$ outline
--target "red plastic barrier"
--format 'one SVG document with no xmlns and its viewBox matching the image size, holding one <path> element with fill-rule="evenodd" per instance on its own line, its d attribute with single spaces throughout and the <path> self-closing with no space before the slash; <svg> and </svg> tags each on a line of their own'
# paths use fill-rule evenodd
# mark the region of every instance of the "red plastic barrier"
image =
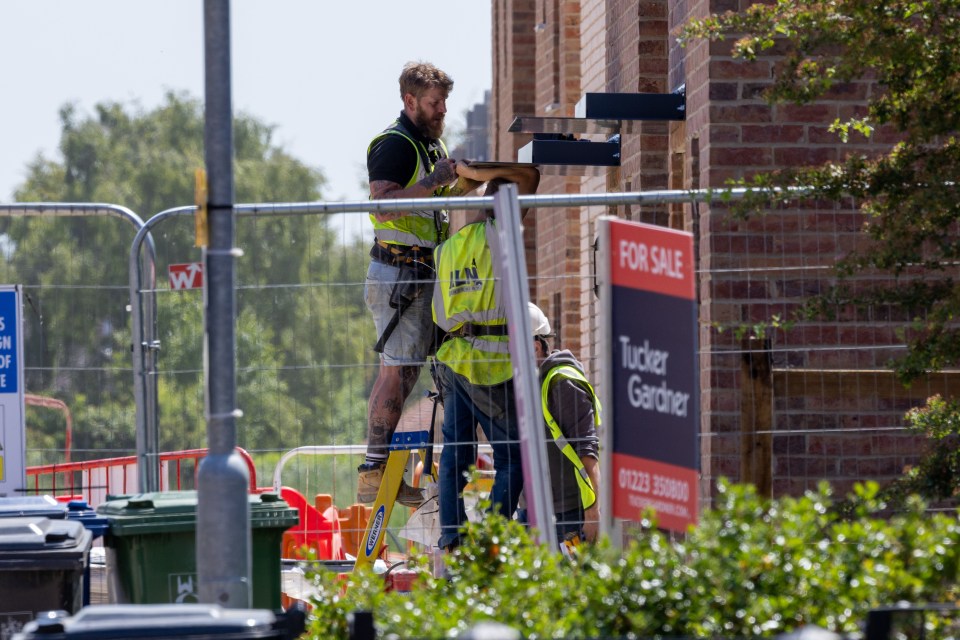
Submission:
<svg viewBox="0 0 960 640">
<path fill-rule="evenodd" d="M 299 514 L 299 523 L 283 533 L 283 558 L 303 558 L 302 547 L 308 547 L 315 552 L 318 560 L 345 560 L 339 517 L 336 507 L 332 506 L 329 496 L 317 496 L 317 504 L 325 509 L 322 511 L 308 503 L 303 494 L 292 488 L 284 486 L 281 490 L 281 497 L 289 506 L 297 509 Z"/>
</svg>

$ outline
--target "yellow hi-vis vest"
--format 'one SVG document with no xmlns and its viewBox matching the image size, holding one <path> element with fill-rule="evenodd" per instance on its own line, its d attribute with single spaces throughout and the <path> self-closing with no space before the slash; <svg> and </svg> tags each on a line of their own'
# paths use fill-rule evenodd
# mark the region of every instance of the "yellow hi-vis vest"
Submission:
<svg viewBox="0 0 960 640">
<path fill-rule="evenodd" d="M 561 365 L 551 369 L 544 378 L 541 388 L 542 409 L 547 426 L 556 445 L 576 469 L 576 479 L 579 487 L 582 505 L 585 510 L 595 503 L 597 496 L 587 472 L 579 456 L 563 434 L 561 429 L 548 409 L 548 393 L 551 382 L 557 377 L 570 379 L 582 385 L 588 392 L 594 402 L 594 420 L 596 427 L 600 426 L 600 403 L 593 388 L 582 372 L 576 368 L 568 365 Z"/>
<path fill-rule="evenodd" d="M 499 241 L 493 221 L 468 224 L 434 250 L 437 280 L 433 296 L 433 317 L 435 323 L 450 334 L 437 351 L 436 358 L 475 385 L 488 386 L 502 383 L 512 378 L 508 335 L 456 336 L 466 323 L 473 325 L 506 325 L 506 310 L 495 282 L 494 266 L 495 256 L 499 255 Z"/>
<path fill-rule="evenodd" d="M 408 212 L 396 219 L 380 223 L 373 213 L 369 214 L 376 239 L 391 244 L 398 244 L 432 249 L 446 238 L 448 225 L 446 211 L 417 210 Z M 416 148 L 417 162 L 414 172 L 404 188 L 412 186 L 434 171 L 434 165 L 425 146 L 411 135 L 397 119 L 393 125 L 376 136 L 368 146 L 368 153 L 376 141 L 387 135 L 398 135 L 408 140 Z M 445 185 L 432 192 L 434 196 L 447 196 L 450 188 Z M 449 157 L 443 140 L 439 141 L 443 158 Z"/>
</svg>

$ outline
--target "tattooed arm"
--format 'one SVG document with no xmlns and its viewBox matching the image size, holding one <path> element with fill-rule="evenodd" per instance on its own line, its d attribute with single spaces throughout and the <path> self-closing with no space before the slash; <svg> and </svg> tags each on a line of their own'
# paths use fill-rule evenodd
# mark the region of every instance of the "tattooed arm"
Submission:
<svg viewBox="0 0 960 640">
<path fill-rule="evenodd" d="M 405 188 L 394 182 L 383 180 L 370 182 L 370 193 L 371 199 L 390 199 L 423 198 L 431 197 L 437 188 L 449 184 L 457 177 L 455 160 L 444 158 L 437 162 L 432 172 L 421 180 L 409 187 Z M 394 220 L 407 214 L 407 212 L 375 212 L 374 215 L 379 222 Z"/>
</svg>

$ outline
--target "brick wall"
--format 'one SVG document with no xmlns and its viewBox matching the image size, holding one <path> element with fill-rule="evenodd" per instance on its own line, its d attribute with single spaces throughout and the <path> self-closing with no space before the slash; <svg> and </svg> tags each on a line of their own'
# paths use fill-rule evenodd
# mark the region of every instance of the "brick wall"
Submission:
<svg viewBox="0 0 960 640">
<path fill-rule="evenodd" d="M 516 115 L 530 115 L 536 113 L 536 83 L 537 71 L 536 46 L 536 0 L 495 0 L 492 4 L 493 70 L 494 98 L 490 125 L 492 144 L 492 161 L 516 161 L 518 150 L 532 138 L 529 134 L 517 134 L 507 131 Z M 532 276 L 536 276 L 536 218 L 531 213 L 524 222 L 525 229 L 524 240 L 528 273 Z"/>
<path fill-rule="evenodd" d="M 713 323 L 760 323 L 776 314 L 788 319 L 802 298 L 822 289 L 831 282 L 830 266 L 860 239 L 861 214 L 843 205 L 817 203 L 774 207 L 762 217 L 736 221 L 725 207 L 699 207 L 698 236 L 701 274 L 701 348 L 704 485 L 711 488 L 719 475 L 740 479 L 744 403 L 750 402 L 741 373 L 741 344 L 730 331 L 721 334 Z M 860 379 L 858 370 L 882 368 L 892 354 L 898 320 L 880 313 L 872 317 L 801 323 L 789 331 L 772 331 L 770 360 L 775 369 L 819 371 L 821 383 L 781 388 L 774 401 L 772 488 L 775 493 L 802 491 L 827 478 L 842 492 L 861 478 L 887 478 L 897 475 L 917 454 L 917 440 L 901 431 L 904 411 L 920 399 L 891 396 L 891 390 L 865 384 L 854 393 L 838 396 L 827 382 L 837 370 L 849 371 L 843 376 Z M 833 120 L 860 109 L 870 87 L 864 83 L 849 83 L 814 105 L 767 105 L 761 94 L 771 81 L 775 55 L 751 64 L 731 59 L 729 43 L 698 43 L 682 51 L 687 87 L 686 137 L 697 142 L 700 185 L 722 186 L 726 181 L 793 166 L 839 160 L 844 153 L 877 150 L 869 145 L 841 145 L 826 129 Z M 686 0 L 690 13 L 697 15 L 727 9 L 741 10 L 745 3 Z"/>
<path fill-rule="evenodd" d="M 594 243 L 597 236 L 597 218 L 609 212 L 603 207 L 593 206 L 580 209 L 580 291 L 579 298 L 581 309 L 580 325 L 581 331 L 580 356 L 586 367 L 586 372 L 592 381 L 599 383 L 601 379 L 599 367 L 599 327 L 596 321 L 601 309 L 594 291 Z M 607 4 L 605 0 L 583 0 L 581 4 L 581 47 L 580 56 L 582 72 L 581 93 L 604 91 L 607 83 L 606 47 Z M 607 190 L 607 175 L 583 177 L 580 181 L 580 193 L 599 193 Z"/>
<path fill-rule="evenodd" d="M 671 32 L 690 18 L 728 10 L 743 10 L 753 0 L 540 0 L 533 2 L 494 0 L 495 116 L 505 129 L 514 114 L 568 115 L 583 92 L 667 92 L 685 86 L 686 119 L 677 123 L 642 122 L 622 134 L 622 164 L 618 169 L 582 178 L 545 177 L 540 193 L 635 191 L 671 188 L 722 187 L 726 181 L 783 167 L 839 159 L 843 153 L 875 150 L 869 145 L 840 146 L 826 127 L 860 109 L 870 87 L 852 82 L 813 106 L 767 106 L 759 92 L 770 83 L 775 57 L 751 64 L 731 60 L 728 43 L 696 42 L 680 49 Z M 702 494 L 708 498 L 719 475 L 741 480 L 745 406 L 751 401 L 742 375 L 743 343 L 733 330 L 719 331 L 721 324 L 762 322 L 775 313 L 786 319 L 802 299 L 829 284 L 829 266 L 859 240 L 860 214 L 844 205 L 797 203 L 773 207 L 765 216 L 741 221 L 723 205 L 691 204 L 651 209 L 587 207 L 574 212 L 536 210 L 537 281 L 533 295 L 561 330 L 563 346 L 574 346 L 597 382 L 598 303 L 594 293 L 593 254 L 597 218 L 605 213 L 688 230 L 694 234 L 698 274 L 702 446 L 701 450 Z M 773 369 L 814 373 L 803 385 L 780 385 L 774 398 L 771 467 L 775 492 L 797 492 L 826 477 L 844 489 L 857 478 L 889 478 L 917 456 L 917 440 L 901 431 L 903 410 L 923 399 L 893 393 L 888 387 L 845 385 L 854 393 L 836 393 L 835 370 L 879 369 L 895 351 L 895 331 L 904 322 L 884 309 L 866 318 L 841 315 L 837 321 L 800 323 L 791 331 L 770 330 L 770 359 Z M 500 131 L 494 157 L 505 159 L 529 138 Z"/>
<path fill-rule="evenodd" d="M 521 114 L 528 115 L 536 113 L 535 79 L 536 75 L 535 26 L 535 0 L 494 0 L 492 4 L 493 72 L 494 96 L 491 114 L 492 159 L 498 161 L 516 161 L 517 150 L 529 141 L 530 136 L 514 134 L 507 131 L 515 115 Z"/>
<path fill-rule="evenodd" d="M 547 314 L 557 335 L 556 346 L 580 353 L 581 336 L 579 295 L 580 291 L 581 256 L 579 251 L 580 227 L 579 209 L 559 208 L 539 208 L 530 215 L 535 221 L 536 272 L 537 276 L 533 298 Z M 575 102 L 580 98 L 581 75 L 580 68 L 581 17 L 580 2 L 575 0 L 537 0 L 536 48 L 538 65 L 537 86 L 537 116 L 573 116 Z M 579 178 L 570 176 L 543 175 L 540 193 L 579 193 Z"/>
<path fill-rule="evenodd" d="M 667 23 L 668 13 L 668 0 L 608 0 L 607 38 L 608 59 L 606 91 L 611 92 L 638 93 L 666 93 L 668 89 Z M 668 126 L 666 122 L 632 122 L 631 132 L 621 134 L 621 165 L 615 191 L 646 191 L 664 189 L 669 187 L 669 145 Z M 642 211 L 621 211 L 622 217 L 663 225 L 668 224 L 665 206 Z"/>
</svg>

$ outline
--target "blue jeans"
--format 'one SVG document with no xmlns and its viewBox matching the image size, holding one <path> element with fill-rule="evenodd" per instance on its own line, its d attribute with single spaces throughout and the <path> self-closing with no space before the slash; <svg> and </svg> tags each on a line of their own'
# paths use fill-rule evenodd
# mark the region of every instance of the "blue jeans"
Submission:
<svg viewBox="0 0 960 640">
<path fill-rule="evenodd" d="M 438 369 L 444 406 L 444 417 L 442 431 L 444 444 L 439 465 L 439 515 L 441 530 L 438 546 L 442 548 L 459 543 L 460 527 L 467 521 L 462 492 L 468 481 L 464 474 L 477 460 L 476 426 L 478 422 L 493 449 L 495 477 L 491 492 L 492 510 L 510 518 L 516 509 L 523 482 L 521 456 L 512 381 L 489 390 L 502 396 L 501 411 L 492 417 L 479 409 L 470 394 L 469 382 L 441 364 Z"/>
</svg>

